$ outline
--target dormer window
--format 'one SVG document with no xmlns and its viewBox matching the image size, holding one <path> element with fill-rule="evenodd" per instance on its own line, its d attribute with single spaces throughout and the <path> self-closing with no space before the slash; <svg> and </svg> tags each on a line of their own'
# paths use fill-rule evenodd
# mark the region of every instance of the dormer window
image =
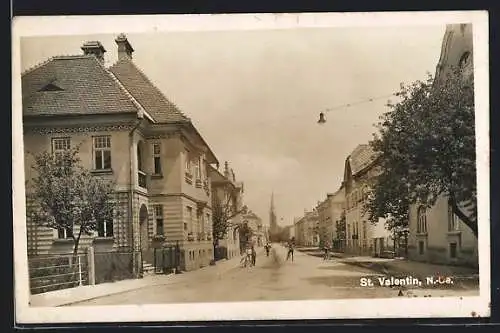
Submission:
<svg viewBox="0 0 500 333">
<path fill-rule="evenodd" d="M 40 89 L 39 88 L 39 92 L 57 91 L 61 91 L 65 90 L 63 89 L 54 83 L 50 83 L 44 86 Z"/>
</svg>

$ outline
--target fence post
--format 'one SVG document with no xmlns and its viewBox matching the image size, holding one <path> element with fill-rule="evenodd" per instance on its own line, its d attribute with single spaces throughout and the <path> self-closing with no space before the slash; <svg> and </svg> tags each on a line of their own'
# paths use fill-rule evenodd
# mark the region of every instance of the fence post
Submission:
<svg viewBox="0 0 500 333">
<path fill-rule="evenodd" d="M 87 248 L 87 257 L 88 277 L 88 284 L 91 285 L 95 285 L 95 274 L 96 276 L 95 267 L 95 256 L 94 247 L 91 246 Z"/>
<path fill-rule="evenodd" d="M 79 286 L 82 286 L 82 277 L 81 260 L 81 256 L 78 256 L 78 262 L 79 278 Z"/>
</svg>

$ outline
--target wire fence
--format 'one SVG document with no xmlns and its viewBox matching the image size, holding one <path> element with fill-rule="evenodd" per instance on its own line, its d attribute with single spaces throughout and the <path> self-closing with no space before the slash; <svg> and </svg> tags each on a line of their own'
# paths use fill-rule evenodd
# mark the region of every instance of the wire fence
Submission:
<svg viewBox="0 0 500 333">
<path fill-rule="evenodd" d="M 84 254 L 79 254 L 74 259 L 72 255 L 40 255 L 28 258 L 30 288 L 31 294 L 36 294 L 63 289 L 71 288 L 84 285 L 88 285 L 88 267 L 87 256 Z"/>
</svg>

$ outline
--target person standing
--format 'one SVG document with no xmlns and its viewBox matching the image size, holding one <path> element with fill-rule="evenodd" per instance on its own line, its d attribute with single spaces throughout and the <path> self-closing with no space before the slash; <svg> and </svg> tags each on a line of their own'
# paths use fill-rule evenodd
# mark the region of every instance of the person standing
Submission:
<svg viewBox="0 0 500 333">
<path fill-rule="evenodd" d="M 254 245 L 252 245 L 252 265 L 255 266 L 256 262 L 256 251 Z"/>
<path fill-rule="evenodd" d="M 292 263 L 294 261 L 293 257 L 294 251 L 293 242 L 290 241 L 288 244 L 288 250 L 287 257 L 286 261 L 287 260 L 291 258 Z"/>
<path fill-rule="evenodd" d="M 266 252 L 266 256 L 269 257 L 271 246 L 269 242 L 267 244 L 266 242 L 265 248 Z"/>
</svg>

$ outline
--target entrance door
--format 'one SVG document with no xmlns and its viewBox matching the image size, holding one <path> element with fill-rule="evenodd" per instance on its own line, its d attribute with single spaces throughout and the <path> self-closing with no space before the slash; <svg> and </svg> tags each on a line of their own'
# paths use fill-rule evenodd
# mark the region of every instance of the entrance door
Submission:
<svg viewBox="0 0 500 333">
<path fill-rule="evenodd" d="M 148 214 L 147 207 L 143 204 L 140 209 L 139 215 L 140 221 L 140 244 L 143 255 L 149 249 L 148 228 Z"/>
</svg>

